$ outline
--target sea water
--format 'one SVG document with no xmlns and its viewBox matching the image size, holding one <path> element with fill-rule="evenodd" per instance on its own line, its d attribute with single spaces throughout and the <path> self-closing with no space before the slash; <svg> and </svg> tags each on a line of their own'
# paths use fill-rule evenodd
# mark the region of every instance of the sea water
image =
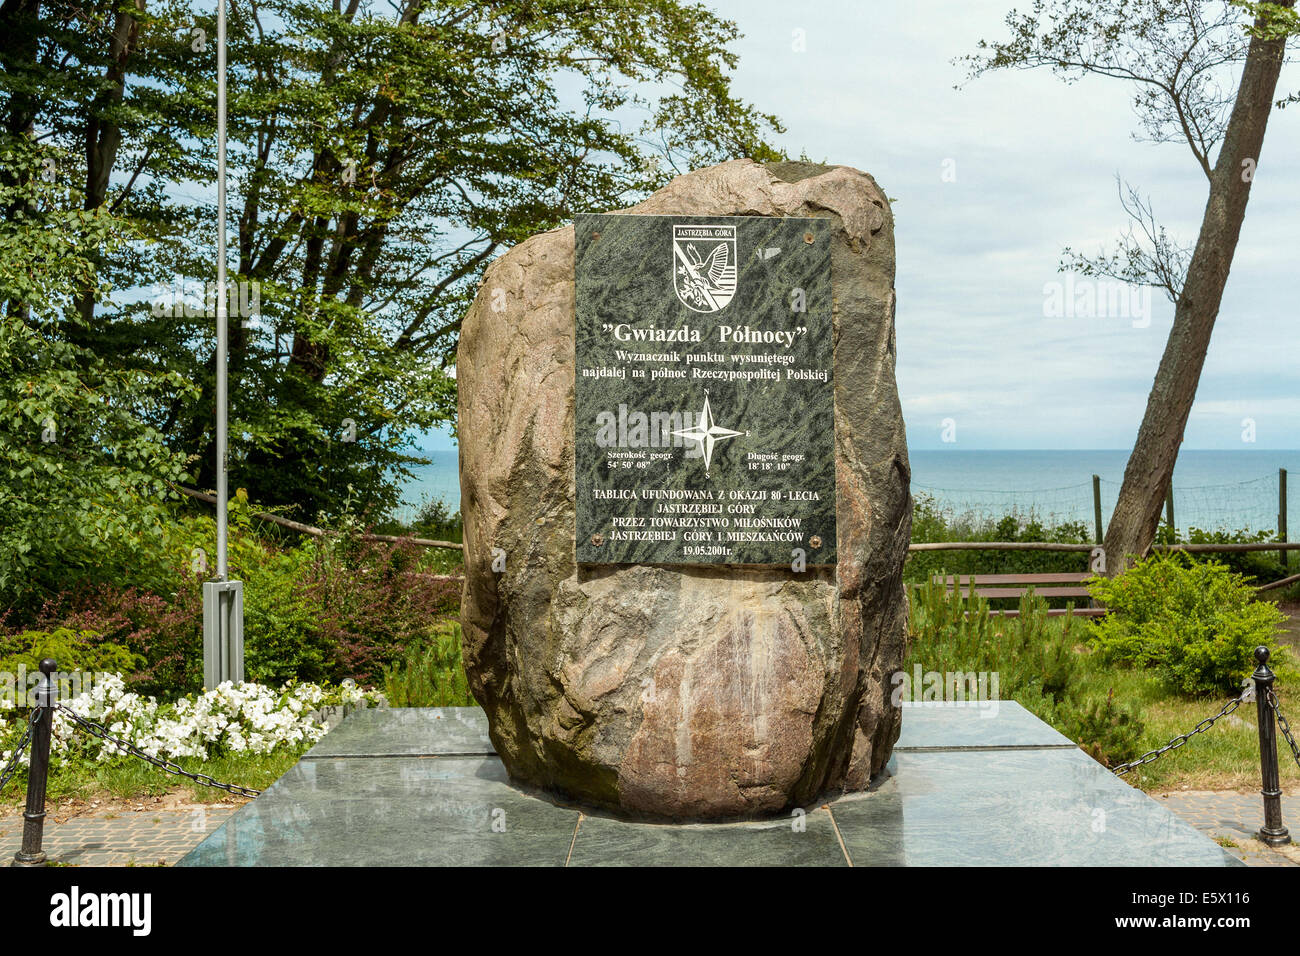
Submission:
<svg viewBox="0 0 1300 956">
<path fill-rule="evenodd" d="M 1129 453 L 1121 450 L 971 450 L 954 448 L 910 451 L 913 495 L 928 495 L 941 508 L 956 513 L 996 518 L 1009 513 L 1033 515 L 1046 522 L 1081 521 L 1091 526 L 1094 519 L 1092 475 L 1100 475 L 1103 519 L 1107 521 L 1116 501 Z M 1289 526 L 1292 538 L 1300 531 L 1300 450 L 1187 450 L 1181 452 L 1174 474 L 1175 521 L 1179 528 L 1276 530 L 1280 467 L 1289 470 Z M 454 513 L 460 502 L 457 451 L 426 451 L 433 463 L 413 469 L 415 479 L 406 486 L 404 498 L 410 512 L 424 499 L 441 498 Z"/>
</svg>

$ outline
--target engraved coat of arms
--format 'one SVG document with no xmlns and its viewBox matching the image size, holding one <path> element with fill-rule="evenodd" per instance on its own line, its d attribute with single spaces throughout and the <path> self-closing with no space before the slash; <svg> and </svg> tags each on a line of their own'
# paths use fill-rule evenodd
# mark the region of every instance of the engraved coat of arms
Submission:
<svg viewBox="0 0 1300 956">
<path fill-rule="evenodd" d="M 731 301 L 736 291 L 737 275 L 736 227 L 732 225 L 702 225 L 673 225 L 673 267 L 674 287 L 680 301 L 693 311 L 705 313 L 719 311 Z"/>
</svg>

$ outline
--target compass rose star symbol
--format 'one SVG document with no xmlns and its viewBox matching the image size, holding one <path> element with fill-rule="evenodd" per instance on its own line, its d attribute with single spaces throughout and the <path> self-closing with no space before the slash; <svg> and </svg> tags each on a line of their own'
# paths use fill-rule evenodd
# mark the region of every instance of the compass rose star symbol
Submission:
<svg viewBox="0 0 1300 956">
<path fill-rule="evenodd" d="M 724 439 L 738 436 L 745 433 L 724 428 L 716 424 L 713 419 L 707 392 L 706 391 L 703 411 L 700 416 L 699 424 L 691 428 L 672 432 L 673 435 L 701 442 L 705 458 L 706 474 L 710 469 L 712 452 L 716 443 Z"/>
</svg>

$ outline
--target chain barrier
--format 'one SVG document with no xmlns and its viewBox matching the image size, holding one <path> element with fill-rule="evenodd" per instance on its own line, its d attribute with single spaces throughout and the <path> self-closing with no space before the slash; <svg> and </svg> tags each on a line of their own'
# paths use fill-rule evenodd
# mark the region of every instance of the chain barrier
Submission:
<svg viewBox="0 0 1300 956">
<path fill-rule="evenodd" d="M 1235 711 L 1240 705 L 1253 696 L 1248 692 L 1244 692 L 1226 703 L 1219 713 L 1200 722 L 1191 731 L 1177 736 L 1164 746 L 1148 752 L 1135 760 L 1121 765 L 1112 770 L 1113 775 L 1122 776 L 1136 768 L 1152 762 L 1167 753 L 1177 749 L 1186 744 L 1191 738 L 1208 730 L 1219 720 Z M 1300 763 L 1300 751 L 1296 758 Z"/>
<path fill-rule="evenodd" d="M 1299 767 L 1300 747 L 1279 707 L 1278 699 L 1271 686 L 1275 675 L 1267 668 L 1268 648 L 1256 648 L 1256 658 L 1260 666 L 1253 676 L 1253 681 L 1236 697 L 1226 702 L 1217 714 L 1203 720 L 1187 733 L 1176 736 L 1166 744 L 1112 770 L 1114 776 L 1122 776 L 1183 746 L 1195 736 L 1207 731 L 1223 718 L 1233 713 L 1243 703 L 1256 699 L 1256 688 L 1265 695 L 1258 701 L 1261 715 L 1260 731 L 1263 766 L 1266 822 L 1258 837 L 1275 845 L 1289 844 L 1290 838 L 1281 821 L 1275 750 L 1270 764 L 1267 751 L 1272 750 L 1272 720 L 1265 721 L 1265 715 L 1271 711 Z M 138 746 L 114 735 L 101 724 L 76 713 L 63 704 L 54 703 L 52 707 L 92 735 L 168 773 L 186 778 L 196 783 L 254 799 L 261 791 L 236 785 L 223 783 L 206 774 L 188 771 L 173 762 L 144 753 Z M 44 716 L 44 707 L 38 706 L 33 710 L 26 730 L 0 774 L 0 790 L 7 784 L 17 771 L 24 753 L 32 743 L 37 722 Z M 28 833 L 24 831 L 24 850 L 14 858 L 20 861 L 43 862 L 44 856 L 40 851 L 40 828 L 37 820 L 32 852 L 27 854 Z M 42 767 L 29 781 L 29 809 L 32 804 L 32 784 L 40 777 L 38 800 L 43 805 L 44 785 L 44 760 L 42 756 Z M 54 661 L 45 661 L 41 668 L 48 675 L 45 665 L 53 669 Z"/>
<path fill-rule="evenodd" d="M 16 773 L 19 768 L 22 756 L 31 742 L 34 726 L 41 715 L 42 709 L 38 707 L 33 710 L 29 719 L 26 731 L 15 747 L 9 762 L 0 773 L 0 791 L 2 791 Z"/>
<path fill-rule="evenodd" d="M 1287 721 L 1281 712 L 1278 700 L 1274 691 L 1270 688 L 1268 692 L 1268 698 L 1276 716 L 1279 728 L 1288 744 L 1296 763 L 1300 767 L 1300 749 L 1290 729 Z"/>
<path fill-rule="evenodd" d="M 150 756 L 128 741 L 115 737 L 102 725 L 77 714 L 63 704 L 56 704 L 56 708 L 95 737 L 113 744 L 125 752 L 169 773 L 187 778 L 202 785 L 222 790 L 236 795 L 254 798 L 260 795 L 261 791 L 236 785 L 219 782 L 209 775 L 188 771 L 174 763 L 158 757 Z"/>
</svg>

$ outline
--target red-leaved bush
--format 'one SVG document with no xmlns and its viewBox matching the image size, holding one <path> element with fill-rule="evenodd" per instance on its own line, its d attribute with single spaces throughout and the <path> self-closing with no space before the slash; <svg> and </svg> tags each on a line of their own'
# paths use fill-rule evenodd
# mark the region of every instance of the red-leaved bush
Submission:
<svg viewBox="0 0 1300 956">
<path fill-rule="evenodd" d="M 436 622 L 458 614 L 461 581 L 420 571 L 416 565 L 417 550 L 414 545 L 365 543 L 343 561 L 319 557 L 301 595 L 318 616 L 319 631 L 335 654 L 336 675 L 350 676 L 363 685 L 380 681 L 383 667 L 401 656 L 408 646 L 424 640 Z"/>
<path fill-rule="evenodd" d="M 163 597 L 132 586 L 122 587 L 105 584 L 79 587 L 59 594 L 45 602 L 37 621 L 39 629 L 48 630 L 63 627 L 96 632 L 99 640 L 120 644 L 143 656 L 147 663 L 142 671 L 129 676 L 129 681 L 142 692 L 155 694 L 184 693 L 200 690 L 202 682 L 202 599 L 200 578 L 195 576 L 181 582 L 176 591 Z"/>
<path fill-rule="evenodd" d="M 273 685 L 292 679 L 337 682 L 349 677 L 366 686 L 380 682 L 383 669 L 426 638 L 438 622 L 459 614 L 460 580 L 421 571 L 419 551 L 411 544 L 362 543 L 354 539 L 281 550 L 262 541 L 252 548 L 242 542 L 240 567 L 232 566 L 232 575 L 244 581 L 246 677 Z M 174 590 L 160 595 L 137 587 L 104 584 L 74 586 L 47 600 L 32 624 L 43 631 L 64 627 L 95 632 L 99 640 L 121 644 L 144 657 L 147 666 L 129 678 L 137 691 L 168 697 L 202 689 L 202 578 L 187 570 L 174 578 Z"/>
</svg>

